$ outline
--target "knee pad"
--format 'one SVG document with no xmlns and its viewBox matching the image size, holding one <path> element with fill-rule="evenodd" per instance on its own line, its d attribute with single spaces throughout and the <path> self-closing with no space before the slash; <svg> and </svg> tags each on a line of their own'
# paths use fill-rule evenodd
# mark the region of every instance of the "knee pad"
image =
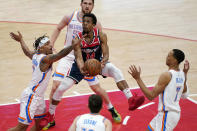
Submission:
<svg viewBox="0 0 197 131">
<path fill-rule="evenodd" d="M 116 83 L 120 81 L 125 80 L 123 75 L 121 71 L 119 70 L 121 69 L 119 69 L 114 65 L 111 63 L 107 63 L 103 69 L 102 70 L 102 75 L 114 78 L 114 79 Z"/>
<path fill-rule="evenodd" d="M 54 100 L 59 101 L 60 101 L 62 97 L 64 92 L 73 86 L 75 82 L 74 81 L 73 79 L 66 77 L 61 83 L 59 87 L 58 87 L 54 93 L 53 98 Z"/>
</svg>

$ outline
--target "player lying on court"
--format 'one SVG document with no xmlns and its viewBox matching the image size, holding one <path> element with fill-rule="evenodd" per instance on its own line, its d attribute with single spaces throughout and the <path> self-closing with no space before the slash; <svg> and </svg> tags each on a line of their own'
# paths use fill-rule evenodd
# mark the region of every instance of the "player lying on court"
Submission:
<svg viewBox="0 0 197 131">
<path fill-rule="evenodd" d="M 109 51 L 107 43 L 107 36 L 96 28 L 93 27 L 96 25 L 97 20 L 94 14 L 85 14 L 83 17 L 83 31 L 84 35 L 82 35 L 82 32 L 78 33 L 76 38 L 72 40 L 74 45 L 77 41 L 81 40 L 81 41 L 80 45 L 76 46 L 74 50 L 75 58 L 75 60 L 73 64 L 70 72 L 68 76 L 63 79 L 60 85 L 57 89 L 53 96 L 52 102 L 56 105 L 58 105 L 61 100 L 62 97 L 64 92 L 73 86 L 73 85 L 78 83 L 87 75 L 85 70 L 84 69 L 84 63 L 87 59 L 94 58 L 102 62 L 102 68 L 101 75 L 114 78 L 115 81 L 119 89 L 124 92 L 128 99 L 129 105 L 129 110 L 133 110 L 140 106 L 144 101 L 144 96 L 142 96 L 132 95 L 129 89 L 128 85 L 123 76 L 122 72 L 110 62 L 108 62 L 109 56 Z M 99 78 L 95 77 L 94 84 L 98 84 L 98 79 Z"/>
<path fill-rule="evenodd" d="M 88 103 L 88 107 L 90 111 L 90 113 L 77 116 L 74 120 L 68 131 L 82 131 L 112 131 L 112 123 L 107 119 L 103 116 L 99 114 L 99 113 L 102 108 L 102 98 L 98 95 L 91 95 L 89 98 Z"/>
<path fill-rule="evenodd" d="M 52 46 L 50 45 L 50 41 L 48 37 L 44 35 L 40 37 L 36 40 L 35 41 L 34 45 L 35 51 L 30 51 L 28 47 L 26 45 L 20 32 L 18 32 L 18 35 L 11 32 L 10 34 L 11 38 L 15 40 L 20 43 L 21 47 L 23 50 L 24 54 L 32 60 L 33 68 L 32 80 L 30 82 L 28 86 L 23 92 L 21 96 L 20 103 L 20 113 L 18 119 L 18 125 L 15 127 L 8 130 L 9 131 L 25 131 L 34 118 L 35 120 L 35 125 L 30 129 L 33 131 L 38 131 L 42 128 L 40 124 L 40 121 L 45 114 L 45 107 L 44 94 L 48 85 L 49 80 L 51 76 L 53 62 L 57 61 L 68 54 L 68 53 L 72 51 L 74 47 L 75 46 L 80 43 L 80 40 L 72 45 L 67 47 L 63 49 L 59 52 L 55 54 L 52 53 Z"/>
<path fill-rule="evenodd" d="M 147 130 L 152 131 L 156 130 L 157 131 L 162 130 L 171 131 L 175 128 L 178 123 L 180 119 L 180 111 L 181 111 L 179 103 L 181 97 L 186 98 L 188 94 L 188 90 L 186 82 L 187 82 L 187 73 L 189 69 L 189 63 L 186 59 L 184 66 L 184 68 L 182 71 L 179 67 L 180 63 L 184 60 L 185 56 L 183 52 L 178 49 L 174 49 L 169 52 L 167 57 L 166 60 L 166 64 L 169 68 L 168 71 L 161 74 L 157 83 L 153 89 L 149 90 L 145 85 L 140 76 L 141 72 L 140 66 L 138 70 L 135 65 L 131 65 L 129 69 L 130 69 L 129 72 L 136 81 L 140 87 L 142 91 L 149 100 L 153 100 L 155 98 L 159 95 L 158 113 L 152 120 L 149 124 Z"/>
</svg>

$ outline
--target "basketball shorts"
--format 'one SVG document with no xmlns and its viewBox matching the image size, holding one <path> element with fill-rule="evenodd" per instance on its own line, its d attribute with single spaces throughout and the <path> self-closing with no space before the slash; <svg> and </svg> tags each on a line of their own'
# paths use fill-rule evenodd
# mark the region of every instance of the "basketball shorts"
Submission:
<svg viewBox="0 0 197 131">
<path fill-rule="evenodd" d="M 67 57 L 63 57 L 59 62 L 56 68 L 56 70 L 53 75 L 53 80 L 55 80 L 62 81 L 62 80 L 66 74 L 66 77 L 70 71 L 72 65 L 74 60 L 74 58 L 66 56 Z"/>
<path fill-rule="evenodd" d="M 73 79 L 76 83 L 77 84 L 83 79 L 85 79 L 91 87 L 92 84 L 93 85 L 95 85 L 99 83 L 98 77 L 97 76 L 91 77 L 89 77 L 82 75 L 78 67 L 76 62 L 74 62 L 72 66 L 71 70 L 68 76 L 69 78 Z"/>
<path fill-rule="evenodd" d="M 24 124 L 29 125 L 32 121 L 34 119 L 43 118 L 45 115 L 46 109 L 45 100 L 44 102 L 44 97 L 39 97 L 35 95 L 36 94 L 31 91 L 31 90 L 27 88 L 27 89 L 24 90 L 21 96 L 20 103 L 20 113 L 18 119 L 19 122 Z"/>
<path fill-rule="evenodd" d="M 173 130 L 176 126 L 178 123 L 180 119 L 180 112 L 168 111 L 160 111 L 162 112 L 158 112 L 158 113 L 151 121 L 148 126 L 148 130 L 151 131 L 159 131 L 163 130 L 168 131 L 173 131 Z"/>
</svg>

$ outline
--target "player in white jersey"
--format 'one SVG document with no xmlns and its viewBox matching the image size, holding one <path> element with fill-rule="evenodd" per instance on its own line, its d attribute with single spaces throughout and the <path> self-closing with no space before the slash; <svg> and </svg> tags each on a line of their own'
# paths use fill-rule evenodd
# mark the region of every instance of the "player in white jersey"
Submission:
<svg viewBox="0 0 197 131">
<path fill-rule="evenodd" d="M 189 63 L 186 59 L 183 71 L 179 68 L 179 65 L 185 58 L 184 52 L 178 49 L 174 49 L 169 52 L 167 57 L 166 60 L 166 65 L 167 65 L 169 69 L 168 71 L 161 74 L 157 83 L 153 89 L 149 90 L 145 85 L 140 76 L 141 71 L 140 66 L 138 70 L 134 65 L 130 66 L 130 70 L 129 72 L 136 81 L 140 87 L 142 91 L 149 100 L 152 100 L 159 95 L 158 113 L 152 120 L 149 124 L 147 130 L 151 131 L 155 130 L 156 131 L 161 131 L 159 130 L 166 131 L 172 131 L 176 126 L 177 125 L 180 118 L 180 109 L 179 102 L 181 97 L 186 98 L 188 94 L 188 88 L 186 84 L 187 78 L 187 73 L 189 69 Z"/>
<path fill-rule="evenodd" d="M 18 119 L 19 122 L 17 126 L 13 128 L 9 129 L 9 131 L 25 131 L 34 118 L 35 120 L 35 125 L 31 130 L 39 131 L 42 128 L 40 124 L 40 120 L 46 115 L 45 108 L 44 94 L 48 85 L 49 80 L 51 76 L 52 68 L 52 63 L 60 59 L 70 53 L 76 44 L 79 44 L 80 42 L 63 49 L 59 52 L 56 54 L 52 54 L 52 46 L 51 46 L 49 38 L 45 35 L 38 38 L 34 43 L 35 51 L 30 51 L 28 47 L 26 45 L 24 41 L 20 32 L 18 32 L 18 35 L 11 32 L 10 35 L 12 38 L 20 43 L 24 53 L 28 57 L 32 60 L 33 68 L 32 79 L 29 84 L 28 86 L 23 92 L 21 96 L 20 103 L 20 113 Z"/>
<path fill-rule="evenodd" d="M 102 98 L 98 95 L 91 95 L 89 98 L 88 102 L 88 106 L 90 110 L 90 113 L 77 116 L 74 120 L 72 124 L 69 129 L 69 131 L 112 131 L 112 125 L 110 121 L 103 116 L 99 114 L 99 113 L 102 108 Z"/>
</svg>

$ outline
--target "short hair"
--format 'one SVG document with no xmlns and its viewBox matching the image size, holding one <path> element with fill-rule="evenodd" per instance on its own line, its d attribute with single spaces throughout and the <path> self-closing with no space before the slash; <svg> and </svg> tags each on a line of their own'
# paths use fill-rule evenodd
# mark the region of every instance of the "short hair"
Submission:
<svg viewBox="0 0 197 131">
<path fill-rule="evenodd" d="M 90 96 L 88 102 L 88 106 L 92 114 L 93 113 L 99 113 L 102 107 L 102 102 L 103 104 L 102 98 L 98 95 L 93 94 L 93 95 Z"/>
<path fill-rule="evenodd" d="M 40 41 L 45 37 L 49 37 L 45 35 L 42 36 L 36 39 L 33 45 L 34 49 L 37 50 L 39 46 Z"/>
<path fill-rule="evenodd" d="M 97 20 L 96 16 L 92 13 L 87 13 L 89 14 L 84 14 L 83 19 L 83 21 L 85 17 L 91 17 L 92 19 L 93 24 L 95 24 L 96 26 Z"/>
<path fill-rule="evenodd" d="M 178 49 L 173 49 L 173 55 L 174 57 L 178 62 L 179 65 L 185 58 L 185 56 L 184 52 Z"/>
<path fill-rule="evenodd" d="M 81 4 L 83 1 L 85 0 L 81 0 Z M 94 0 L 92 0 L 92 1 L 94 5 Z"/>
</svg>

